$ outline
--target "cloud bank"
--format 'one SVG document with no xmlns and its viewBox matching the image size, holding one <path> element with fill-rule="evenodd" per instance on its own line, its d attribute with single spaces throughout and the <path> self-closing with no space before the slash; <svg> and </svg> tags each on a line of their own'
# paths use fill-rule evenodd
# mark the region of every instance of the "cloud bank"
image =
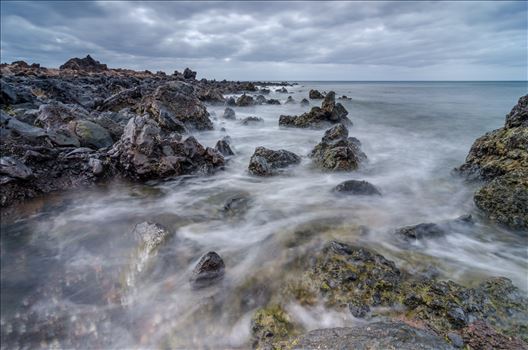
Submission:
<svg viewBox="0 0 528 350">
<path fill-rule="evenodd" d="M 224 2 L 126 2 L 119 1 L 79 2 L 17 2 L 1 2 L 1 51 L 2 63 L 20 59 L 56 68 L 70 57 L 90 55 L 112 67 L 172 71 L 189 66 L 198 71 L 200 77 L 248 80 L 258 79 L 325 80 L 527 80 L 528 3 L 524 2 Z"/>
</svg>

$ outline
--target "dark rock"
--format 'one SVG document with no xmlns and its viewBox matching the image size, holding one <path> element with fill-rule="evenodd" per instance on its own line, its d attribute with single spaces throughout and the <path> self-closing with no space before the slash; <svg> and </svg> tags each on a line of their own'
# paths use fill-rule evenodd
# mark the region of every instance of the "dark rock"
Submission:
<svg viewBox="0 0 528 350">
<path fill-rule="evenodd" d="M 265 102 L 268 104 L 273 105 L 281 105 L 280 101 L 276 99 L 269 99 Z"/>
<path fill-rule="evenodd" d="M 261 105 L 266 103 L 267 102 L 266 98 L 262 95 L 257 95 L 255 101 L 255 103 Z"/>
<path fill-rule="evenodd" d="M 232 108 L 226 107 L 225 112 L 224 110 L 223 118 L 226 119 L 235 120 L 236 118 L 236 114 L 234 110 Z"/>
<path fill-rule="evenodd" d="M 312 99 L 323 99 L 324 97 L 325 96 L 318 91 L 319 90 L 311 89 L 309 92 L 309 98 Z"/>
<path fill-rule="evenodd" d="M 349 180 L 341 183 L 336 186 L 333 191 L 342 193 L 346 194 L 357 195 L 381 195 L 378 189 L 373 185 L 365 181 L 353 180 Z"/>
<path fill-rule="evenodd" d="M 327 130 L 322 140 L 312 151 L 309 156 L 313 159 L 315 165 L 325 170 L 334 171 L 340 171 L 353 170 L 357 169 L 362 161 L 366 160 L 366 156 L 355 141 L 348 138 L 348 130 L 343 124 L 337 124 L 337 125 Z"/>
<path fill-rule="evenodd" d="M 244 94 L 237 99 L 236 104 L 236 105 L 241 107 L 246 106 L 251 106 L 255 105 L 255 101 L 252 96 Z"/>
<path fill-rule="evenodd" d="M 266 88 L 263 88 L 259 90 L 262 94 L 268 94 L 270 93 L 270 89 Z"/>
<path fill-rule="evenodd" d="M 197 74 L 197 72 L 190 70 L 192 69 L 186 68 L 184 69 L 183 75 L 184 79 L 195 79 Z"/>
<path fill-rule="evenodd" d="M 39 115 L 35 121 L 35 125 L 45 128 L 50 129 L 60 128 L 66 126 L 70 122 L 74 120 L 81 120 L 88 119 L 89 115 L 85 109 L 77 105 L 65 104 L 58 102 L 56 103 L 44 104 L 39 107 Z"/>
<path fill-rule="evenodd" d="M 24 180 L 30 179 L 33 175 L 32 170 L 19 160 L 15 158 L 6 156 L 0 158 L 0 174 L 10 176 L 8 177 Z"/>
<path fill-rule="evenodd" d="M 350 121 L 347 117 L 348 113 L 344 107 L 339 103 L 335 104 L 335 93 L 331 90 L 322 102 L 322 107 L 313 107 L 310 111 L 298 116 L 291 116 L 281 115 L 279 119 L 279 125 L 284 126 L 306 128 L 310 127 L 317 128 L 323 127 L 328 125 L 340 123 L 346 125 L 351 125 Z"/>
<path fill-rule="evenodd" d="M 80 71 L 97 72 L 109 70 L 108 69 L 106 64 L 102 64 L 98 61 L 94 60 L 89 54 L 84 58 L 73 58 L 69 60 L 64 64 L 60 66 L 61 71 L 62 70 L 68 69 Z"/>
<path fill-rule="evenodd" d="M 274 91 L 277 91 L 275 92 L 284 93 L 288 93 L 288 90 L 284 87 L 281 88 Z"/>
<path fill-rule="evenodd" d="M 465 343 L 469 349 L 483 349 L 488 350 L 495 349 L 508 350 L 512 349 L 523 350 L 528 350 L 528 345 L 516 336 L 508 336 L 498 332 L 486 322 L 481 320 L 477 320 L 467 327 L 462 330 L 462 336 Z"/>
<path fill-rule="evenodd" d="M 234 153 L 231 148 L 230 145 L 229 139 L 228 137 L 224 137 L 216 143 L 215 149 L 225 157 L 226 157 L 234 155 Z"/>
<path fill-rule="evenodd" d="M 403 227 L 397 230 L 396 234 L 400 235 L 408 239 L 414 239 L 433 238 L 443 236 L 446 234 L 446 230 L 437 224 L 433 223 L 422 223 L 416 225 Z"/>
<path fill-rule="evenodd" d="M 45 130 L 30 125 L 8 115 L 4 112 L 0 110 L 0 125 L 9 130 L 20 136 L 29 140 L 34 140 L 38 138 L 43 138 L 46 134 Z"/>
<path fill-rule="evenodd" d="M 299 156 L 291 152 L 284 150 L 280 150 L 276 151 L 268 149 L 264 147 L 257 147 L 250 160 L 248 169 L 251 174 L 259 176 L 270 176 L 279 173 L 286 168 L 292 165 L 299 164 L 301 160 Z"/>
<path fill-rule="evenodd" d="M 272 305 L 265 308 L 258 309 L 253 316 L 251 322 L 251 326 L 252 344 L 254 348 L 269 349 L 278 348 L 272 345 L 277 342 L 283 340 L 292 335 L 294 328 L 293 322 L 289 316 L 280 305 Z"/>
<path fill-rule="evenodd" d="M 226 102 L 227 105 L 230 106 L 236 106 L 236 101 L 234 97 L 229 97 Z"/>
<path fill-rule="evenodd" d="M 137 105 L 140 101 L 143 95 L 141 89 L 138 87 L 133 87 L 135 88 L 126 89 L 119 92 L 107 98 L 98 106 L 98 110 L 103 111 L 109 111 L 118 112 L 124 108 Z"/>
<path fill-rule="evenodd" d="M 110 134 L 106 129 L 95 123 L 85 120 L 80 120 L 71 122 L 71 127 L 74 131 L 80 142 L 81 146 L 88 147 L 93 147 L 97 149 L 112 146 L 113 142 L 112 138 Z"/>
<path fill-rule="evenodd" d="M 286 99 L 285 104 L 294 104 L 295 102 L 295 100 L 291 97 L 293 96 L 288 96 L 287 101 Z"/>
<path fill-rule="evenodd" d="M 451 343 L 455 348 L 462 348 L 464 345 L 464 341 L 463 339 L 458 333 L 454 332 L 449 332 L 447 335 L 447 337 Z"/>
<path fill-rule="evenodd" d="M 416 350 L 443 350 L 454 349 L 451 345 L 447 344 L 444 339 L 434 334 L 422 329 L 415 328 L 400 322 L 377 322 L 353 328 L 338 328 L 320 329 L 309 332 L 291 341 L 291 349 L 346 349 L 369 350 L 399 349 Z"/>
<path fill-rule="evenodd" d="M 337 99 L 346 100 L 350 100 L 352 99 L 346 96 L 347 95 L 343 95 Z"/>
<path fill-rule="evenodd" d="M 258 123 L 260 123 L 264 121 L 263 119 L 259 117 L 250 116 L 241 120 L 241 124 L 244 125 L 252 125 Z"/>
<path fill-rule="evenodd" d="M 349 305 L 349 309 L 352 315 L 357 318 L 364 318 L 370 311 L 370 307 L 367 305 L 357 305 L 354 303 L 350 303 Z"/>
<path fill-rule="evenodd" d="M 305 98 L 303 98 L 300 103 L 302 107 L 303 106 L 309 106 L 310 104 L 310 102 Z"/>
<path fill-rule="evenodd" d="M 144 106 L 144 110 L 154 117 L 161 127 L 169 131 L 185 132 L 185 128 L 200 130 L 208 130 L 213 129 L 213 124 L 209 118 L 209 114 L 205 106 L 196 96 L 192 85 L 182 82 L 172 82 L 167 84 L 159 86 L 152 95 L 147 97 Z"/>
<path fill-rule="evenodd" d="M 517 171 L 498 177 L 486 184 L 475 193 L 474 198 L 476 206 L 484 212 L 490 219 L 513 228 L 523 230 L 528 228 L 528 170 L 526 171 Z"/>
<path fill-rule="evenodd" d="M 223 210 L 224 215 L 228 217 L 234 217 L 239 216 L 244 213 L 248 210 L 251 199 L 249 193 L 243 192 L 234 195 L 227 199 L 224 205 Z"/>
<path fill-rule="evenodd" d="M 209 252 L 201 257 L 199 261 L 193 270 L 190 280 L 191 286 L 194 289 L 198 289 L 202 288 L 207 287 L 216 283 L 223 279 L 225 272 L 225 266 L 224 262 L 220 256 L 215 252 Z"/>
<path fill-rule="evenodd" d="M 521 97 L 518 102 L 516 106 L 514 106 L 512 110 L 506 116 L 505 128 L 509 129 L 511 128 L 523 126 L 521 127 L 528 127 L 528 95 L 524 95 L 526 96 Z"/>
</svg>

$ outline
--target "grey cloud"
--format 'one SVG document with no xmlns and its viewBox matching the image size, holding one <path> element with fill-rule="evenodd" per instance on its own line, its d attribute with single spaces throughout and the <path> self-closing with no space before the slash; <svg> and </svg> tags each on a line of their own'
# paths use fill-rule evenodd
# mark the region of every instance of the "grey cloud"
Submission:
<svg viewBox="0 0 528 350">
<path fill-rule="evenodd" d="M 526 79 L 527 2 L 240 2 L 2 2 L 2 61 L 25 59 L 56 67 L 70 57 L 90 54 L 114 67 L 123 66 L 138 69 L 182 69 L 186 64 L 202 70 L 204 76 L 211 74 L 218 78 L 252 79 L 281 71 L 307 74 L 306 79 L 319 79 L 326 72 L 342 70 L 348 72 L 376 70 L 428 78 L 427 67 L 449 67 L 454 70 L 452 78 L 472 79 L 478 69 L 494 77 Z M 351 73 L 341 79 L 354 79 Z"/>
</svg>

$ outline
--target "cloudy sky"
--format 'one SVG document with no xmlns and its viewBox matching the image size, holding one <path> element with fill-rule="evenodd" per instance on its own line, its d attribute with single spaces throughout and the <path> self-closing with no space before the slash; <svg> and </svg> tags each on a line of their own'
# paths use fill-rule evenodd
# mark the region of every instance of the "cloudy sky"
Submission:
<svg viewBox="0 0 528 350">
<path fill-rule="evenodd" d="M 119 1 L 79 2 L 11 2 L 1 1 L 1 61 L 6 62 L 21 59 L 56 68 L 70 57 L 90 55 L 111 67 L 124 67 L 136 69 L 163 70 L 170 73 L 188 66 L 198 71 L 199 77 L 247 80 L 263 79 L 320 80 L 527 80 L 527 31 L 528 3 L 523 1 L 513 2 L 472 1 L 464 2 L 292 2 L 130 2 Z"/>
</svg>

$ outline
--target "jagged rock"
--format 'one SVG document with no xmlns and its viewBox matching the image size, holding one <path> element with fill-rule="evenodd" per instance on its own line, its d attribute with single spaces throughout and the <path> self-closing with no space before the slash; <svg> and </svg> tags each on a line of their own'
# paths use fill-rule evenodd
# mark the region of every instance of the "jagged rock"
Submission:
<svg viewBox="0 0 528 350">
<path fill-rule="evenodd" d="M 268 149 L 264 147 L 257 147 L 250 160 L 248 169 L 251 174 L 259 176 L 270 176 L 279 173 L 286 168 L 292 165 L 299 164 L 301 160 L 299 156 L 291 152 L 284 150 L 280 150 L 276 151 Z"/>
<path fill-rule="evenodd" d="M 190 279 L 190 284 L 193 289 L 198 289 L 210 286 L 217 283 L 224 277 L 225 271 L 225 266 L 224 262 L 220 256 L 215 252 L 209 252 L 201 257 L 199 261 L 193 270 Z"/>
<path fill-rule="evenodd" d="M 315 165 L 323 169 L 333 171 L 354 170 L 358 168 L 359 164 L 366 159 L 366 155 L 361 151 L 360 146 L 357 140 L 352 138 L 348 138 L 348 130 L 343 124 L 339 124 L 327 130 L 322 140 L 312 151 L 309 156 L 313 159 Z"/>
<path fill-rule="evenodd" d="M 181 135 L 173 133 L 167 135 L 163 134 L 158 124 L 147 116 L 132 118 L 127 125 L 120 141 L 115 144 L 110 154 L 117 159 L 120 167 L 127 176 L 136 179 L 156 179 L 179 175 L 196 173 L 209 174 L 224 164 L 224 157 L 217 151 L 209 147 L 205 148 L 192 137 L 182 140 Z"/>
<path fill-rule="evenodd" d="M 6 175 L 13 178 L 24 180 L 30 179 L 33 175 L 32 170 L 19 160 L 13 157 L 6 156 L 0 158 L 0 174 Z"/>
<path fill-rule="evenodd" d="M 112 138 L 110 134 L 106 129 L 99 125 L 90 121 L 84 120 L 80 120 L 78 121 L 72 121 L 70 125 L 74 131 L 80 142 L 81 146 L 88 147 L 93 147 L 97 149 L 112 146 L 113 142 Z"/>
<path fill-rule="evenodd" d="M 61 70 L 69 69 L 73 70 L 93 72 L 98 72 L 108 70 L 107 66 L 106 64 L 102 64 L 98 61 L 94 60 L 89 54 L 84 58 L 73 58 L 69 60 L 64 64 L 60 66 Z"/>
<path fill-rule="evenodd" d="M 311 89 L 309 92 L 309 98 L 312 99 L 323 99 L 324 97 L 325 96 L 318 91 L 319 90 Z"/>
<path fill-rule="evenodd" d="M 44 104 L 39 107 L 39 113 L 37 118 L 35 121 L 35 125 L 49 129 L 53 129 L 62 127 L 74 120 L 83 120 L 88 118 L 89 116 L 88 112 L 83 108 L 77 105 L 64 104 L 59 102 L 56 103 Z"/>
<path fill-rule="evenodd" d="M 319 329 L 311 331 L 287 343 L 292 345 L 287 348 L 311 350 L 322 349 L 346 349 L 369 350 L 401 349 L 412 350 L 448 350 L 455 349 L 442 338 L 432 333 L 422 329 L 415 328 L 401 322 L 377 322 L 355 327 Z"/>
<path fill-rule="evenodd" d="M 288 90 L 284 87 L 283 87 L 279 89 L 274 90 L 277 92 L 280 93 L 288 93 Z"/>
<path fill-rule="evenodd" d="M 345 194 L 356 195 L 381 195 L 380 191 L 373 185 L 368 182 L 364 181 L 353 180 L 349 180 L 341 183 L 336 186 L 333 191 Z"/>
<path fill-rule="evenodd" d="M 526 96 L 521 97 L 518 102 L 516 106 L 514 106 L 510 113 L 506 115 L 506 119 L 505 128 L 524 127 L 528 127 L 528 95 L 524 95 Z"/>
<path fill-rule="evenodd" d="M 498 177 L 486 184 L 475 193 L 474 200 L 477 207 L 485 212 L 490 219 L 513 228 L 523 230 L 528 229 L 528 171 L 517 171 Z"/>
<path fill-rule="evenodd" d="M 193 86 L 183 82 L 171 82 L 158 87 L 152 95 L 147 97 L 143 109 L 155 118 L 160 127 L 169 131 L 184 132 L 186 128 L 201 130 L 209 130 L 214 128 L 205 106 L 195 95 Z"/>
<path fill-rule="evenodd" d="M 236 104 L 236 105 L 241 107 L 246 106 L 250 106 L 255 105 L 255 101 L 252 96 L 244 94 L 237 99 Z"/>
<path fill-rule="evenodd" d="M 486 322 L 481 320 L 477 320 L 462 330 L 462 337 L 469 349 L 482 349 L 489 350 L 493 349 L 508 350 L 513 349 L 524 350 L 528 350 L 528 345 L 524 342 L 515 336 L 507 336 L 498 332 Z"/>
<path fill-rule="evenodd" d="M 250 116 L 241 120 L 241 124 L 244 125 L 252 125 L 258 123 L 260 123 L 264 121 L 263 119 L 259 117 Z"/>
<path fill-rule="evenodd" d="M 44 129 L 35 127 L 21 121 L 8 115 L 4 111 L 0 111 L 0 126 L 1 126 L 29 140 L 32 140 L 46 136 L 46 133 Z"/>
<path fill-rule="evenodd" d="M 230 145 L 229 137 L 226 136 L 217 142 L 215 148 L 219 153 L 226 157 L 234 155 L 234 153 L 231 148 Z"/>
<path fill-rule="evenodd" d="M 97 116 L 94 120 L 95 123 L 99 125 L 105 129 L 111 134 L 112 140 L 117 141 L 122 135 L 124 131 L 124 127 L 128 121 L 128 119 L 123 123 L 118 113 L 110 112 L 103 112 Z"/>
<path fill-rule="evenodd" d="M 268 104 L 273 105 L 281 105 L 280 101 L 276 99 L 269 99 L 265 102 Z"/>
<path fill-rule="evenodd" d="M 285 104 L 294 104 L 295 102 L 295 100 L 291 97 L 293 96 L 288 96 L 287 101 L 286 99 Z"/>
<path fill-rule="evenodd" d="M 184 79 L 195 79 L 197 74 L 197 72 L 190 70 L 192 69 L 186 68 L 184 69 L 183 75 Z"/>
<path fill-rule="evenodd" d="M 319 128 L 327 125 L 339 123 L 346 125 L 351 125 L 350 121 L 347 117 L 348 113 L 344 107 L 339 103 L 335 104 L 335 93 L 331 90 L 326 96 L 322 103 L 322 107 L 313 107 L 310 112 L 307 112 L 299 116 L 291 116 L 281 115 L 279 119 L 279 125 L 284 126 L 305 128 L 310 127 Z"/>
<path fill-rule="evenodd" d="M 235 120 L 236 118 L 236 114 L 234 110 L 232 108 L 226 107 L 225 112 L 224 110 L 223 118 L 226 119 Z"/>
<path fill-rule="evenodd" d="M 310 102 L 305 98 L 303 98 L 300 103 L 301 106 L 309 106 L 310 104 Z"/>
<path fill-rule="evenodd" d="M 98 110 L 103 111 L 109 111 L 118 112 L 124 108 L 134 106 L 139 103 L 143 95 L 141 89 L 138 87 L 133 87 L 135 88 L 126 89 L 115 94 L 109 97 L 102 102 L 100 106 L 98 106 Z"/>
<path fill-rule="evenodd" d="M 269 94 L 271 92 L 270 89 L 267 88 L 263 88 L 259 90 L 262 94 Z"/>
</svg>

